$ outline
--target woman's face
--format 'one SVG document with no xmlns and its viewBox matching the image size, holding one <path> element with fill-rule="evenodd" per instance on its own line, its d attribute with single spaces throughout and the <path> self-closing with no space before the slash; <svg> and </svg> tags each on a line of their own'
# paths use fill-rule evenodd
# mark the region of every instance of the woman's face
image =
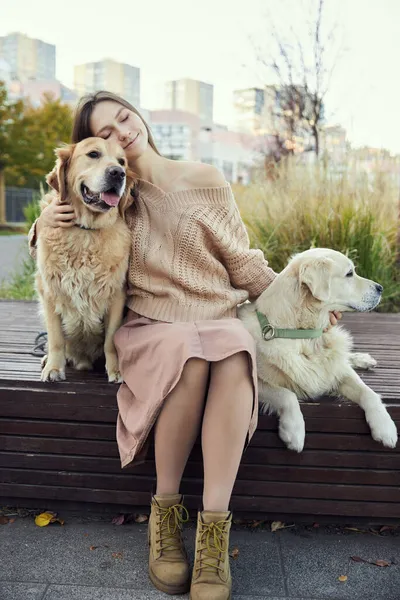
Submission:
<svg viewBox="0 0 400 600">
<path fill-rule="evenodd" d="M 91 115 L 90 124 L 91 129 L 94 136 L 106 139 L 115 139 L 124 150 L 128 161 L 133 161 L 140 157 L 147 148 L 148 144 L 148 137 L 146 128 L 142 120 L 133 112 L 116 102 L 112 101 L 102 101 L 96 105 Z"/>
</svg>

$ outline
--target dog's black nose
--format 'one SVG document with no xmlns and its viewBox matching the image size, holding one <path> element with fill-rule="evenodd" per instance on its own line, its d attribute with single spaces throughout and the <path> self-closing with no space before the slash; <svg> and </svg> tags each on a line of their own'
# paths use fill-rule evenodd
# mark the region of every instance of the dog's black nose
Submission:
<svg viewBox="0 0 400 600">
<path fill-rule="evenodd" d="M 107 172 L 107 174 L 108 178 L 117 183 L 117 182 L 121 182 L 125 177 L 125 172 L 123 168 L 121 167 L 116 166 L 114 167 L 110 167 Z"/>
<path fill-rule="evenodd" d="M 375 287 L 378 293 L 382 293 L 383 291 L 383 286 L 379 284 L 375 284 Z"/>
</svg>

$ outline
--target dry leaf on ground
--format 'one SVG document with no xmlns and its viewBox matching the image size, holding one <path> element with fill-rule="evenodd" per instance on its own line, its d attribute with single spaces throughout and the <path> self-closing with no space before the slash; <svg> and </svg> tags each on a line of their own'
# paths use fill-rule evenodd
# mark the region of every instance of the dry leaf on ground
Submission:
<svg viewBox="0 0 400 600">
<path fill-rule="evenodd" d="M 142 523 L 148 521 L 148 515 L 140 514 L 135 516 L 135 522 L 138 523 Z"/>
<path fill-rule="evenodd" d="M 260 526 L 260 525 L 264 523 L 264 521 L 260 520 L 256 520 L 252 522 L 251 525 L 252 528 L 256 528 Z"/>
<path fill-rule="evenodd" d="M 338 577 L 338 579 L 340 582 L 344 582 L 347 581 L 348 577 L 344 575 L 342 575 Z"/>
<path fill-rule="evenodd" d="M 50 512 L 45 512 L 40 514 L 35 517 L 35 524 L 40 527 L 43 527 L 49 525 L 49 523 L 55 522 L 57 520 L 57 516 L 56 513 Z"/>
<path fill-rule="evenodd" d="M 0 525 L 8 524 L 9 522 L 9 521 L 8 517 L 4 516 L 0 516 Z"/>
<path fill-rule="evenodd" d="M 285 527 L 285 523 L 284 523 L 280 521 L 275 521 L 271 523 L 271 531 L 274 532 L 280 529 L 286 528 Z"/>
<path fill-rule="evenodd" d="M 116 552 L 112 553 L 112 555 L 113 558 L 122 559 L 123 555 L 122 552 Z"/>
<path fill-rule="evenodd" d="M 387 567 L 392 566 L 390 565 L 394 563 L 388 561 L 379 559 L 377 560 L 364 559 L 358 556 L 351 556 L 350 559 L 354 562 L 371 564 L 380 567 Z"/>
<path fill-rule="evenodd" d="M 112 519 L 112 524 L 118 525 L 122 525 L 124 523 L 125 519 L 125 515 L 121 514 Z"/>
<path fill-rule="evenodd" d="M 90 546 L 90 550 L 92 551 L 98 548 L 98 546 Z"/>
<path fill-rule="evenodd" d="M 372 563 L 373 564 L 377 565 L 375 566 L 383 567 L 387 567 L 391 565 L 391 563 L 385 560 L 377 560 Z"/>
<path fill-rule="evenodd" d="M 236 546 L 230 553 L 230 556 L 235 559 L 237 559 L 237 558 L 239 554 L 239 550 Z"/>
</svg>

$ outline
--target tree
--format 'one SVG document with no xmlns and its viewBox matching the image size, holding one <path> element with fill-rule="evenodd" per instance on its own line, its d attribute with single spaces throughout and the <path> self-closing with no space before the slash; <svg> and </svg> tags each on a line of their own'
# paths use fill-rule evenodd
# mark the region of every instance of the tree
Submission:
<svg viewBox="0 0 400 600">
<path fill-rule="evenodd" d="M 285 35 L 283 28 L 279 31 L 271 17 L 272 29 L 272 38 L 274 47 L 271 53 L 266 53 L 258 48 L 258 61 L 272 73 L 278 81 L 278 86 L 267 86 L 275 89 L 279 95 L 278 102 L 279 108 L 277 118 L 284 126 L 288 139 L 289 150 L 294 148 L 296 136 L 303 137 L 307 132 L 311 134 L 315 151 L 318 157 L 320 150 L 320 131 L 324 116 L 324 104 L 331 80 L 332 75 L 338 59 L 338 54 L 334 52 L 336 25 L 326 36 L 324 31 L 325 0 L 317 0 L 315 12 L 308 24 L 308 35 L 302 39 L 291 26 L 289 35 Z"/>
<path fill-rule="evenodd" d="M 9 101 L 6 89 L 4 84 L 0 81 L 0 224 L 6 223 L 5 204 L 5 171 L 8 166 L 12 164 L 14 151 L 14 140 L 13 131 L 18 128 L 18 124 L 22 121 L 23 117 L 24 105 L 22 101 L 12 102 Z"/>
<path fill-rule="evenodd" d="M 73 117 L 70 107 L 55 99 L 50 96 L 45 96 L 42 105 L 35 107 L 25 104 L 23 118 L 16 122 L 11 131 L 13 143 L 12 159 L 6 168 L 6 177 L 8 185 L 24 186 L 38 188 L 46 174 L 53 168 L 55 159 L 54 150 L 59 145 L 70 141 Z"/>
</svg>

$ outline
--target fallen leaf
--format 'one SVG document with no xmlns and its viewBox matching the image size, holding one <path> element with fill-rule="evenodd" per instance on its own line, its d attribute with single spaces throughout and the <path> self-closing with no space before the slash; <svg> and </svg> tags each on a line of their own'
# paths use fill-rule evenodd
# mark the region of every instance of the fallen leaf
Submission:
<svg viewBox="0 0 400 600">
<path fill-rule="evenodd" d="M 398 526 L 396 525 L 385 525 L 380 528 L 379 532 L 382 533 L 386 531 L 392 531 L 398 528 Z"/>
<path fill-rule="evenodd" d="M 358 556 L 350 556 L 351 560 L 355 562 L 362 563 L 369 562 L 365 560 Z"/>
<path fill-rule="evenodd" d="M 275 521 L 271 523 L 271 531 L 274 532 L 281 529 L 285 528 L 285 523 L 284 523 L 280 521 Z"/>
<path fill-rule="evenodd" d="M 344 582 L 347 581 L 348 577 L 344 575 L 342 575 L 338 577 L 338 579 L 340 582 Z"/>
<path fill-rule="evenodd" d="M 9 523 L 13 523 L 17 520 L 14 518 L 10 518 L 9 521 Z"/>
<path fill-rule="evenodd" d="M 135 516 L 135 522 L 138 523 L 142 523 L 148 521 L 148 515 L 140 514 Z"/>
<path fill-rule="evenodd" d="M 122 559 L 122 552 L 115 552 L 111 554 L 113 558 Z"/>
<path fill-rule="evenodd" d="M 254 528 L 259 527 L 262 523 L 263 525 L 263 521 L 261 520 L 256 521 L 258 520 L 252 522 L 251 527 Z"/>
<path fill-rule="evenodd" d="M 237 558 L 239 554 L 239 550 L 236 546 L 230 553 L 230 556 L 235 559 L 237 559 Z"/>
<path fill-rule="evenodd" d="M 40 527 L 43 527 L 49 525 L 49 523 L 55 522 L 57 520 L 56 517 L 56 513 L 49 512 L 45 512 L 38 515 L 35 519 L 35 524 Z"/>
<path fill-rule="evenodd" d="M 352 531 L 359 533 L 367 533 L 365 532 L 367 531 L 363 530 L 353 527 L 346 527 L 343 529 L 347 530 Z"/>
<path fill-rule="evenodd" d="M 387 567 L 391 565 L 391 563 L 387 561 L 383 560 L 377 560 L 372 563 L 376 565 L 376 566 L 383 567 Z"/>
<path fill-rule="evenodd" d="M 124 523 L 125 519 L 125 515 L 122 514 L 115 517 L 112 519 L 112 524 L 118 525 L 122 525 Z"/>
<path fill-rule="evenodd" d="M 92 545 L 91 547 L 90 545 L 90 550 L 92 551 L 98 548 L 98 546 L 96 546 Z"/>
<path fill-rule="evenodd" d="M 8 517 L 2 516 L 0 516 L 0 525 L 8 524 L 9 522 L 9 521 Z"/>
</svg>

